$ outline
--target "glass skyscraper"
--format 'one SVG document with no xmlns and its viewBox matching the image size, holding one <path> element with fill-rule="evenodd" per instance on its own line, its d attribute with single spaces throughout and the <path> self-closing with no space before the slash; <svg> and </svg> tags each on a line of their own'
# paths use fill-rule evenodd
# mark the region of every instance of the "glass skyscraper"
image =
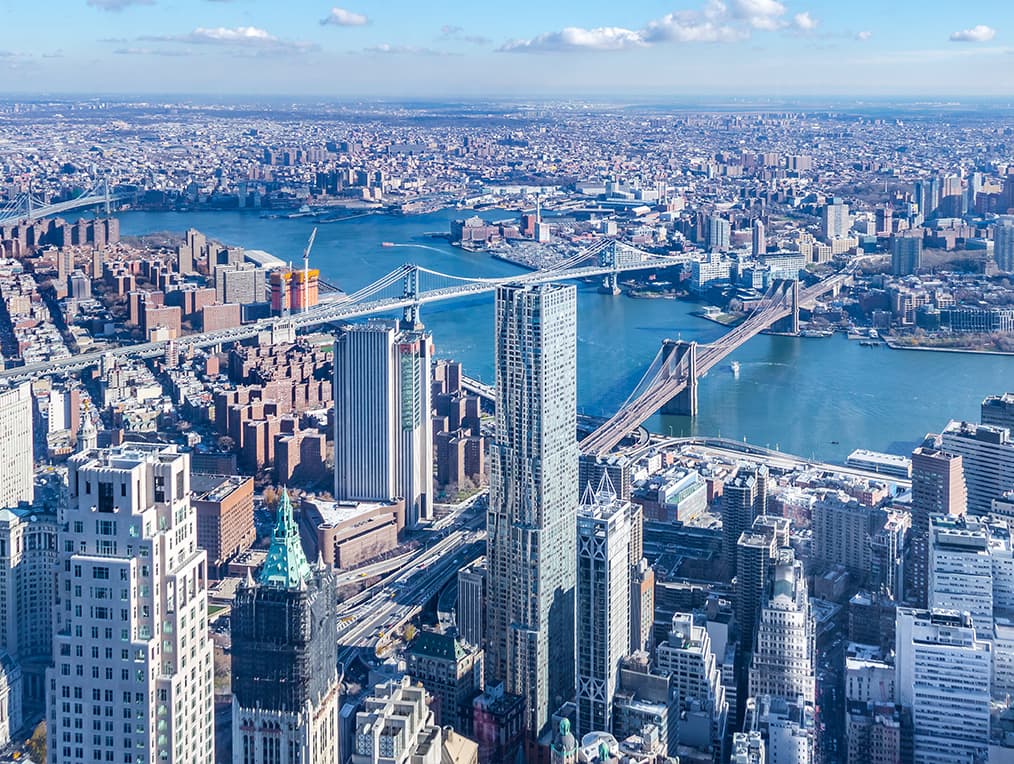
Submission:
<svg viewBox="0 0 1014 764">
<path fill-rule="evenodd" d="M 554 709 L 574 695 L 575 645 L 576 517 L 578 489 L 578 451 L 576 441 L 576 288 L 572 286 L 515 284 L 498 287 L 496 298 L 496 436 L 491 448 L 491 485 L 488 516 L 488 673 L 493 680 L 504 680 L 506 691 L 526 698 L 527 726 L 531 736 L 543 733 Z"/>
</svg>

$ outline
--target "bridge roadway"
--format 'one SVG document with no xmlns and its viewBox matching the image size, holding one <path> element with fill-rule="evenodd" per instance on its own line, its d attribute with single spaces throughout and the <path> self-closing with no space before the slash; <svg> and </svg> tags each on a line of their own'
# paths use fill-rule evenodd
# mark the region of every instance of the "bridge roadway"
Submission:
<svg viewBox="0 0 1014 764">
<path fill-rule="evenodd" d="M 493 291 L 499 286 L 512 283 L 541 283 L 589 278 L 612 273 L 668 267 L 684 263 L 682 259 L 659 259 L 621 264 L 615 266 L 589 266 L 564 270 L 537 271 L 514 277 L 473 281 L 456 286 L 420 292 L 417 296 L 389 297 L 356 304 L 347 298 L 317 305 L 293 316 L 266 319 L 238 327 L 189 335 L 176 341 L 180 350 L 208 347 L 254 338 L 261 333 L 290 325 L 300 329 L 423 305 Z M 96 364 L 104 357 L 142 359 L 152 358 L 164 354 L 167 342 L 157 341 L 80 354 L 57 361 L 41 362 L 0 371 L 0 380 L 19 382 L 56 374 L 77 372 Z"/>
<path fill-rule="evenodd" d="M 621 409 L 580 444 L 582 453 L 600 457 L 612 449 L 669 401 L 687 389 L 691 372 L 699 379 L 725 357 L 757 334 L 793 313 L 793 305 L 783 295 L 778 303 L 764 307 L 740 325 L 712 343 L 698 346 L 693 373 L 682 362 L 675 371 L 678 376 L 670 376 L 668 360 L 663 363 L 656 376 L 636 398 L 628 401 Z M 827 278 L 817 284 L 799 290 L 798 305 L 810 305 L 822 294 L 839 287 L 853 276 L 850 270 Z"/>
</svg>

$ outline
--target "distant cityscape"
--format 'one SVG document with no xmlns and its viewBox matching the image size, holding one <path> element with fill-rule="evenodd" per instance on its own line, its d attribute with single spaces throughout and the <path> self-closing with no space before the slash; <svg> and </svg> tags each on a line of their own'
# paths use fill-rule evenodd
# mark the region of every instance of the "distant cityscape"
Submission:
<svg viewBox="0 0 1014 764">
<path fill-rule="evenodd" d="M 163 101 L 25 99 L 0 101 L 0 544 L 0 763 L 406 764 L 934 764 L 1014 761 L 1014 360 L 1014 119 L 1007 112 L 913 104 L 741 111 L 567 104 L 395 104 L 254 106 Z M 792 376 L 756 404 L 770 420 L 771 444 L 697 427 L 711 385 L 756 383 L 738 353 L 762 336 L 792 344 L 784 368 L 822 347 L 857 348 L 884 366 L 848 399 L 809 397 L 878 433 L 874 443 L 825 425 Z M 987 375 L 1012 383 L 933 406 L 934 431 L 887 432 L 880 389 L 901 384 L 917 409 L 948 374 Z M 620 344 L 646 304 L 669 335 L 631 366 L 581 370 L 583 311 L 603 312 L 599 342 Z M 433 303 L 458 304 L 454 328 L 493 374 L 448 356 L 429 318 Z M 843 460 L 779 451 L 779 429 L 792 423 L 849 452 Z M 299 230 L 298 240 L 249 247 L 214 231 L 225 216 L 252 231 Z M 368 222 L 383 219 L 393 232 L 425 219 L 434 229 L 373 242 Z M 623 391 L 595 401 L 606 380 Z"/>
</svg>

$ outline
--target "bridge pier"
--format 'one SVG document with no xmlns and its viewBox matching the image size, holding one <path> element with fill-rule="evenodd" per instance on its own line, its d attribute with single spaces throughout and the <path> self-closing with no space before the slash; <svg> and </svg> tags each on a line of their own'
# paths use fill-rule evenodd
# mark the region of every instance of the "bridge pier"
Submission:
<svg viewBox="0 0 1014 764">
<path fill-rule="evenodd" d="M 618 271 L 612 271 L 603 277 L 603 281 L 601 289 L 602 293 L 617 295 L 621 293 L 618 280 Z"/>
<path fill-rule="evenodd" d="M 675 343 L 670 363 L 686 363 L 687 373 L 686 388 L 662 406 L 661 413 L 667 415 L 689 416 L 694 417 L 699 414 L 698 392 L 697 361 L 696 357 L 697 343 L 680 341 Z"/>
</svg>

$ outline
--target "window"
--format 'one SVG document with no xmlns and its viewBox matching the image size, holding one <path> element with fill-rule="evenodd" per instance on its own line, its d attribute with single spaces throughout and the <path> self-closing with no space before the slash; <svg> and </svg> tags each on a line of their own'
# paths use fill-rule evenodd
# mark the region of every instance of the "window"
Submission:
<svg viewBox="0 0 1014 764">
<path fill-rule="evenodd" d="M 110 482 L 100 482 L 98 485 L 98 503 L 97 508 L 99 512 L 110 513 L 114 512 L 114 495 L 113 484 Z"/>
<path fill-rule="evenodd" d="M 95 579 L 109 580 L 109 567 L 94 567 L 92 572 L 94 580 Z M 115 527 L 115 521 L 112 521 L 114 525 Z M 108 522 L 106 521 L 98 521 L 101 522 Z"/>
</svg>

